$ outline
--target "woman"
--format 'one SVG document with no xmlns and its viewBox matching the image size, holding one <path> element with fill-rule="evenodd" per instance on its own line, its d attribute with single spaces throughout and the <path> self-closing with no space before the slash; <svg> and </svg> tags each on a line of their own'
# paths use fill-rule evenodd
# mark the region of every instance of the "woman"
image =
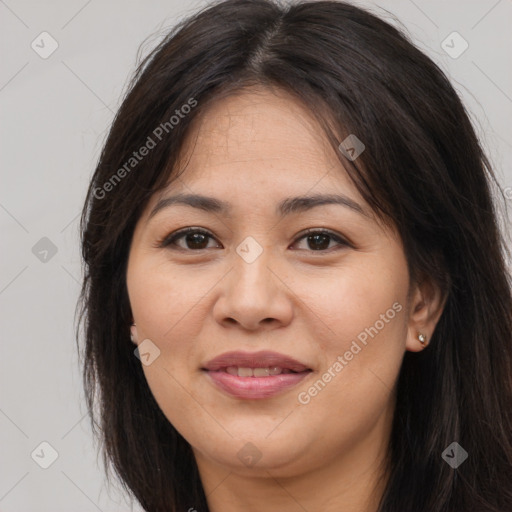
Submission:
<svg viewBox="0 0 512 512">
<path fill-rule="evenodd" d="M 460 100 L 440 69 L 392 26 L 363 10 L 341 2 L 298 2 L 286 8 L 265 0 L 228 0 L 209 7 L 179 25 L 140 65 L 111 129 L 89 189 L 82 217 L 82 249 L 86 270 L 81 299 L 81 316 L 85 329 L 84 376 L 90 410 L 105 447 L 105 459 L 147 511 L 228 511 L 503 512 L 512 510 L 512 304 L 510 282 L 492 194 L 499 189 Z"/>
</svg>

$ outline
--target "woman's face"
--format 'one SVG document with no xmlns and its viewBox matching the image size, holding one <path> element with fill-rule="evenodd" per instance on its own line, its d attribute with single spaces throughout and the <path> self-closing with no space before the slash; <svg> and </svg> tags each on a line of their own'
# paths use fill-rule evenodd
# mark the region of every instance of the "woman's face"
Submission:
<svg viewBox="0 0 512 512">
<path fill-rule="evenodd" d="M 145 376 L 155 398 L 166 417 L 191 445 L 200 467 L 214 466 L 252 474 L 272 469 L 274 476 L 291 476 L 342 460 L 359 461 L 363 455 L 367 467 L 380 457 L 388 440 L 393 412 L 394 387 L 405 350 L 419 350 L 410 299 L 407 266 L 400 238 L 377 222 L 312 118 L 292 98 L 262 89 L 249 91 L 216 102 L 190 132 L 186 147 L 187 169 L 163 193 L 153 197 L 135 229 L 127 271 L 127 284 Z M 168 201 L 150 215 L 160 201 L 179 195 L 208 196 L 209 200 Z M 191 227 L 198 231 L 171 238 L 172 233 Z"/>
</svg>

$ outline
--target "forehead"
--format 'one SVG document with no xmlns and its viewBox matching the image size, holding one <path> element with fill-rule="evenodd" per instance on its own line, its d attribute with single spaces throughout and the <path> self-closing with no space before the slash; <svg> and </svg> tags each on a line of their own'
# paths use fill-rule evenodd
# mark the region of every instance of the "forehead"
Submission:
<svg viewBox="0 0 512 512">
<path fill-rule="evenodd" d="M 234 189 L 256 192 L 255 187 L 269 187 L 273 190 L 304 192 L 315 186 L 324 192 L 342 188 L 345 193 L 349 190 L 358 195 L 335 151 L 312 113 L 291 95 L 279 89 L 271 90 L 261 87 L 253 87 L 224 98 L 213 101 L 193 122 L 185 139 L 180 160 L 177 167 L 180 171 L 180 179 L 171 183 L 159 196 L 166 194 L 169 189 L 180 190 L 192 185 L 202 187 L 202 192 L 219 193 Z"/>
</svg>

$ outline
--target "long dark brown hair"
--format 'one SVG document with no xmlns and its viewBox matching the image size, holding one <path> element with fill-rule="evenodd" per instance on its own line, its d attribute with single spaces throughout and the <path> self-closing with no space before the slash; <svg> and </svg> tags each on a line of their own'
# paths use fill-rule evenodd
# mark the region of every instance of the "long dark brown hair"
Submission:
<svg viewBox="0 0 512 512">
<path fill-rule="evenodd" d="M 116 471 L 124 485 L 147 511 L 209 510 L 191 447 L 167 420 L 152 396 L 129 336 L 132 317 L 126 286 L 127 259 L 134 228 L 150 197 L 174 178 L 182 144 L 191 124 L 210 102 L 255 84 L 287 91 L 315 115 L 361 194 L 381 219 L 395 226 L 401 236 L 412 278 L 431 275 L 447 296 L 446 305 L 428 349 L 418 353 L 406 352 L 397 385 L 397 402 L 389 451 L 390 478 L 378 512 L 512 512 L 512 314 L 511 281 L 505 263 L 506 249 L 493 196 L 505 201 L 462 103 L 443 72 L 398 29 L 359 7 L 336 1 L 297 2 L 286 5 L 266 0 L 228 0 L 213 4 L 176 26 L 138 67 L 110 131 L 88 190 L 81 220 L 82 254 L 86 269 L 79 304 L 78 344 L 82 348 L 81 326 L 85 342 L 81 351 L 85 390 L 93 426 L 102 443 L 105 466 Z M 351 162 L 337 148 L 347 134 L 355 134 L 367 147 L 357 161 Z M 468 451 L 468 459 L 455 470 L 441 458 L 442 452 L 454 441 Z M 132 161 L 134 151 L 151 146 L 148 136 L 154 143 L 145 156 Z"/>
</svg>

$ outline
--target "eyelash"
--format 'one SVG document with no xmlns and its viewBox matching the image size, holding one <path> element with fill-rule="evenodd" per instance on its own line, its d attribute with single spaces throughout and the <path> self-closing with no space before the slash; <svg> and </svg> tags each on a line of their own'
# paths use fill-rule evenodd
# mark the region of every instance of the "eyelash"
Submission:
<svg viewBox="0 0 512 512">
<path fill-rule="evenodd" d="M 175 243 L 178 239 L 182 238 L 188 234 L 193 233 L 201 234 L 214 239 L 216 238 L 209 232 L 201 228 L 188 227 L 177 231 L 168 235 L 156 243 L 157 248 L 169 248 L 169 246 L 176 245 Z M 353 245 L 339 235 L 329 230 L 323 229 L 308 229 L 299 236 L 293 243 L 294 244 L 307 237 L 313 235 L 324 235 L 328 236 L 342 247 L 353 247 Z M 200 252 L 208 249 L 209 248 L 199 249 L 190 249 L 177 246 L 175 250 L 179 250 L 189 252 Z M 333 248 L 322 250 L 306 250 L 307 252 L 318 253 L 332 252 Z"/>
</svg>

